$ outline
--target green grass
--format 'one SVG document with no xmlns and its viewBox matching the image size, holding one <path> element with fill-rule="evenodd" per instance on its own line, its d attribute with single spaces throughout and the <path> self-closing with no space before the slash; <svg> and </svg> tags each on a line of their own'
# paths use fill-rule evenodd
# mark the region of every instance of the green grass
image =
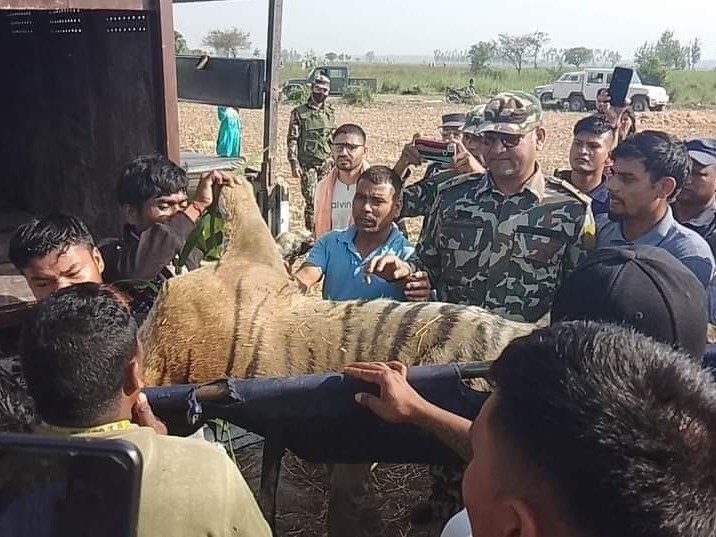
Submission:
<svg viewBox="0 0 716 537">
<path fill-rule="evenodd" d="M 690 106 L 693 105 L 712 105 L 716 104 L 716 71 L 674 71 L 669 74 L 666 87 L 671 98 L 671 102 L 678 105 Z"/>
<path fill-rule="evenodd" d="M 509 89 L 531 91 L 538 85 L 550 82 L 553 78 L 546 69 L 525 69 L 519 77 L 514 69 L 497 68 L 483 74 L 475 75 L 471 74 L 468 66 L 429 67 L 425 65 L 377 64 L 368 64 L 350 63 L 350 76 L 356 78 L 374 78 L 378 80 L 378 89 L 392 93 L 400 93 L 413 90 L 416 86 L 425 94 L 443 93 L 446 87 L 466 87 L 470 78 L 474 78 L 477 91 L 482 96 L 494 95 L 500 91 Z M 309 73 L 301 70 L 300 64 L 287 64 L 281 70 L 280 77 L 282 81 L 292 78 L 302 78 Z"/>
<path fill-rule="evenodd" d="M 431 67 L 424 65 L 349 63 L 351 76 L 357 78 L 377 78 L 379 93 L 412 94 L 443 94 L 446 87 L 465 87 L 471 77 L 475 79 L 475 86 L 478 93 L 483 99 L 505 90 L 521 90 L 532 92 L 535 86 L 552 82 L 561 74 L 553 70 L 525 68 L 520 77 L 514 68 L 496 67 L 480 74 L 471 74 L 468 66 Z M 685 106 L 700 105 L 716 105 L 716 71 L 674 71 L 669 74 L 667 89 L 671 97 L 672 104 Z M 302 70 L 300 64 L 286 64 L 281 70 L 281 80 L 304 77 L 309 73 Z"/>
</svg>

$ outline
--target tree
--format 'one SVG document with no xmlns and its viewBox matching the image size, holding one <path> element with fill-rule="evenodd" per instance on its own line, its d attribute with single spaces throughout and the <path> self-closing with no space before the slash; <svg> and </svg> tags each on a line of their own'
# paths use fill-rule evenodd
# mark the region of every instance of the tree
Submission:
<svg viewBox="0 0 716 537">
<path fill-rule="evenodd" d="M 203 45 L 214 49 L 218 55 L 230 57 L 236 57 L 239 50 L 245 50 L 250 48 L 251 44 L 249 37 L 249 33 L 238 30 L 235 26 L 228 30 L 221 30 L 215 29 L 210 31 L 202 40 Z"/>
<path fill-rule="evenodd" d="M 478 72 L 487 68 L 489 63 L 495 56 L 497 49 L 497 44 L 493 41 L 481 41 L 471 47 L 468 53 L 470 60 L 472 72 Z"/>
<path fill-rule="evenodd" d="M 667 67 L 663 64 L 655 45 L 646 42 L 635 52 L 635 66 L 640 77 L 644 83 L 663 86 L 666 82 L 668 71 Z"/>
<path fill-rule="evenodd" d="M 535 70 L 538 66 L 538 62 L 539 54 L 550 41 L 550 35 L 544 32 L 538 31 L 531 34 L 531 42 L 533 58 L 534 66 Z"/>
<path fill-rule="evenodd" d="M 326 60 L 330 63 L 334 62 L 337 58 L 338 60 L 338 54 L 334 52 L 329 52 L 324 55 L 324 56 Z"/>
<path fill-rule="evenodd" d="M 622 59 L 622 58 L 621 54 L 617 51 L 609 51 L 606 57 L 606 58 L 608 62 L 611 67 L 615 67 Z"/>
<path fill-rule="evenodd" d="M 504 33 L 498 35 L 498 55 L 517 69 L 518 76 L 520 77 L 525 58 L 530 55 L 533 47 L 533 39 L 532 34 L 518 35 L 512 35 Z"/>
<path fill-rule="evenodd" d="M 658 59 L 664 67 L 679 70 L 686 69 L 689 59 L 689 48 L 682 46 L 680 41 L 676 38 L 673 31 L 669 30 L 663 32 L 654 47 Z"/>
<path fill-rule="evenodd" d="M 577 68 L 580 68 L 581 66 L 594 60 L 594 51 L 591 49 L 583 47 L 568 48 L 564 53 L 564 59 L 565 63 L 573 65 Z"/>
<path fill-rule="evenodd" d="M 701 61 L 702 51 L 701 47 L 702 43 L 701 39 L 696 37 L 689 47 L 689 59 L 690 65 L 692 70 L 695 70 L 698 63 Z"/>
<path fill-rule="evenodd" d="M 365 55 L 365 59 L 368 63 L 372 63 L 375 62 L 376 57 L 376 53 L 373 51 L 367 51 Z"/>
<path fill-rule="evenodd" d="M 174 32 L 175 46 L 175 54 L 185 54 L 189 51 L 187 43 L 183 35 L 179 32 L 175 30 Z"/>
</svg>

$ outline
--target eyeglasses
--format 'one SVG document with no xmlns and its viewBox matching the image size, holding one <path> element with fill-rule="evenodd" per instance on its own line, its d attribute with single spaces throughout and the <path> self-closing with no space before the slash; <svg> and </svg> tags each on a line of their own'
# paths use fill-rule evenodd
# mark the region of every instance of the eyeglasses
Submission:
<svg viewBox="0 0 716 537">
<path fill-rule="evenodd" d="M 488 132 L 481 134 L 482 142 L 485 146 L 492 146 L 499 140 L 505 149 L 513 148 L 520 144 L 525 135 Z"/>
<path fill-rule="evenodd" d="M 355 152 L 359 148 L 365 145 L 361 144 L 339 143 L 333 143 L 333 149 L 340 154 L 344 149 L 351 153 Z"/>
</svg>

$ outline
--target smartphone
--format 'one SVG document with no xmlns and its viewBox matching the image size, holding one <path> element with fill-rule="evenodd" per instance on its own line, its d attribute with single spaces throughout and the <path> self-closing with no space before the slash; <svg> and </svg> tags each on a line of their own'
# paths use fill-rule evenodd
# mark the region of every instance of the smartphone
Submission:
<svg viewBox="0 0 716 537">
<path fill-rule="evenodd" d="M 109 537 L 136 537 L 139 506 L 142 464 L 141 455 L 135 446 L 125 441 L 88 438 L 16 434 L 0 434 L 0 535 L 18 537 L 54 537 L 63 536 L 84 537 L 96 536 Z"/>
<path fill-rule="evenodd" d="M 610 103 L 612 106 L 619 107 L 624 107 L 626 104 L 626 100 L 633 75 L 633 69 L 620 67 L 616 67 L 613 72 L 611 82 L 609 87 Z"/>
<path fill-rule="evenodd" d="M 414 143 L 424 162 L 438 162 L 444 164 L 449 164 L 456 155 L 456 147 L 454 143 L 425 138 L 415 138 Z"/>
</svg>

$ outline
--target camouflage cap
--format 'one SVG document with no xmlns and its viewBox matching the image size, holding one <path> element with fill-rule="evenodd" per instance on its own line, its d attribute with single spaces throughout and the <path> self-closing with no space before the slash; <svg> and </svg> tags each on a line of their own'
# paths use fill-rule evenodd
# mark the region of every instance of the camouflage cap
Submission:
<svg viewBox="0 0 716 537">
<path fill-rule="evenodd" d="M 494 98 L 484 107 L 484 122 L 477 128 L 477 133 L 494 132 L 509 134 L 527 134 L 541 125 L 542 117 L 542 111 L 539 99 L 525 92 L 519 91 L 501 93 Z"/>
<path fill-rule="evenodd" d="M 466 120 L 464 126 L 462 130 L 464 134 L 465 133 L 474 135 L 478 134 L 478 129 L 485 122 L 484 116 L 485 104 L 481 104 L 469 111 L 466 116 Z"/>
<path fill-rule="evenodd" d="M 315 78 L 313 84 L 314 85 L 324 85 L 330 87 L 330 79 L 326 76 L 322 74 L 318 74 Z"/>
</svg>

